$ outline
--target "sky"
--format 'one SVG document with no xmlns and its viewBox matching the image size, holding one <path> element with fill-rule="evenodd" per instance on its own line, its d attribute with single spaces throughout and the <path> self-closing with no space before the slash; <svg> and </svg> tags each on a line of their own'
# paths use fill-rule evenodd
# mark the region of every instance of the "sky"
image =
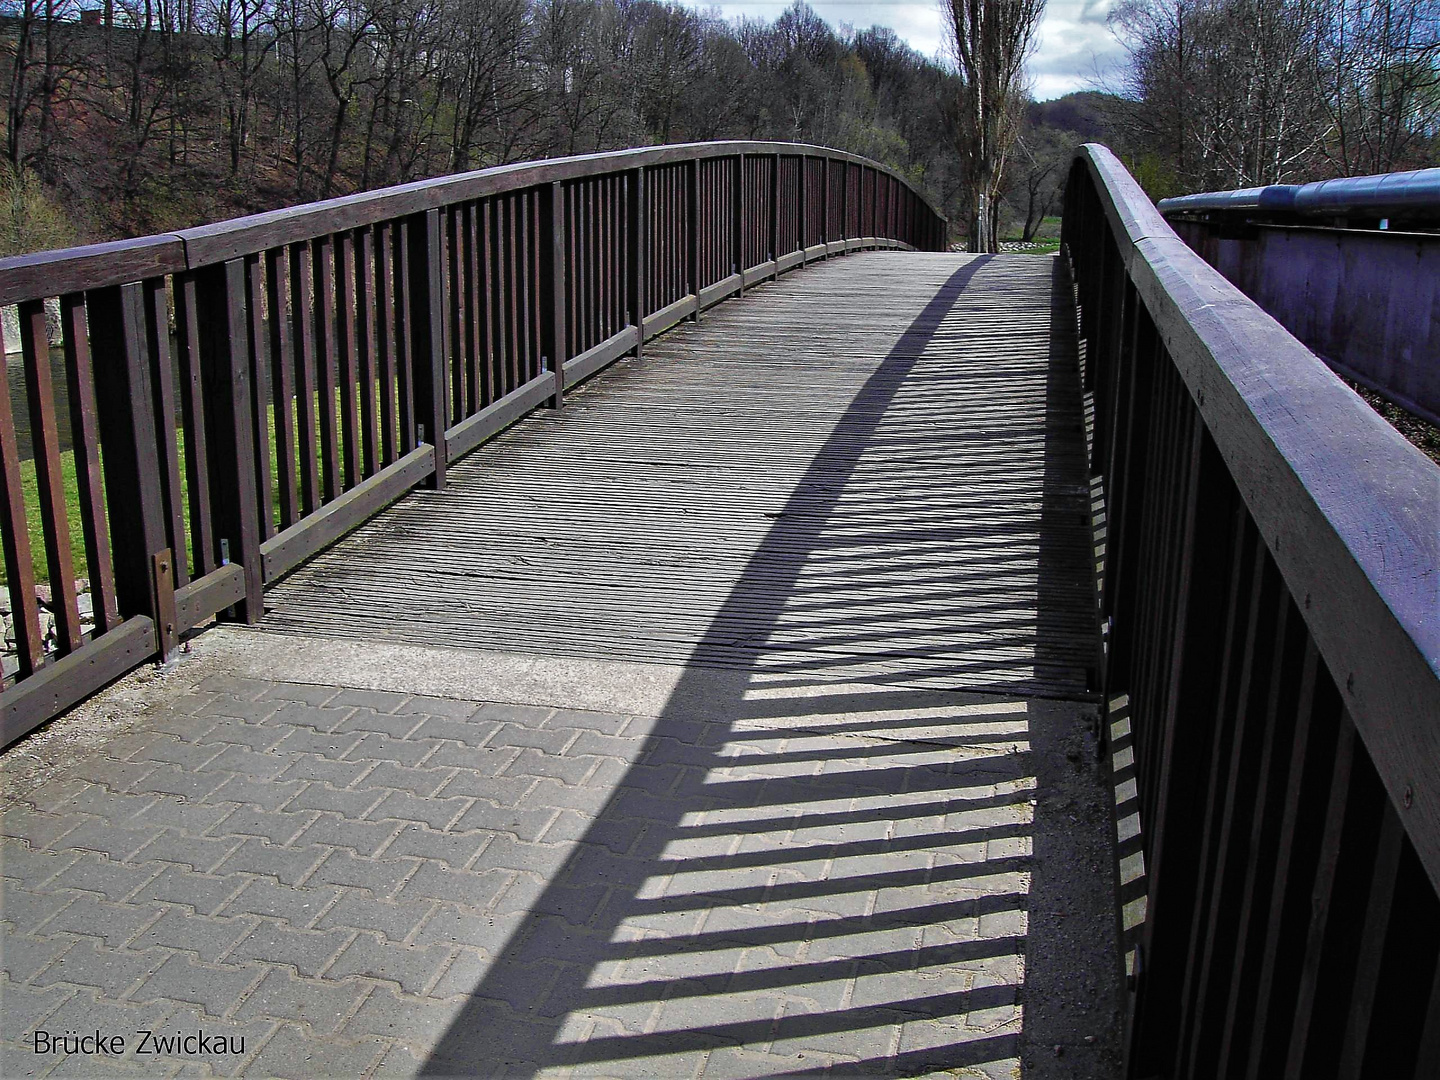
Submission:
<svg viewBox="0 0 1440 1080">
<path fill-rule="evenodd" d="M 1036 51 L 1028 66 L 1035 98 L 1043 101 L 1078 90 L 1098 88 L 1102 74 L 1113 69 L 1124 53 L 1106 27 L 1106 17 L 1115 0 L 1048 0 Z M 808 0 L 814 10 L 833 25 L 848 22 L 858 29 L 874 25 L 888 26 L 920 53 L 931 58 L 944 48 L 938 0 Z M 773 20 L 791 0 L 725 0 L 716 4 L 706 0 L 685 0 L 691 6 L 702 9 L 718 9 L 724 17 L 748 16 Z"/>
</svg>

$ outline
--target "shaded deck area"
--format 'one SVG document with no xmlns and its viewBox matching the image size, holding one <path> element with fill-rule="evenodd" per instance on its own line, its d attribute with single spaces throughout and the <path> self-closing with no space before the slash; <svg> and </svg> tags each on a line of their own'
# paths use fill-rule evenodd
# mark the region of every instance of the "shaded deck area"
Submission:
<svg viewBox="0 0 1440 1080">
<path fill-rule="evenodd" d="M 245 1051 L 202 1063 L 262 1075 L 766 1076 L 831 1075 L 1115 1076 L 1120 979 L 1112 881 L 1112 805 L 1095 762 L 1087 672 L 1096 662 L 1090 497 L 1071 310 L 1051 259 L 874 253 L 808 268 L 678 328 L 577 391 L 558 412 L 536 414 L 450 469 L 447 491 L 414 493 L 271 590 L 261 628 L 210 631 L 171 674 L 134 676 L 82 710 L 79 738 L 62 739 L 63 720 L 9 756 L 5 766 L 5 1076 L 90 1063 L 34 1057 L 26 1031 L 106 1024 L 246 1034 Z M 190 1057 L 126 1058 L 149 1075 L 197 1063 Z"/>
</svg>

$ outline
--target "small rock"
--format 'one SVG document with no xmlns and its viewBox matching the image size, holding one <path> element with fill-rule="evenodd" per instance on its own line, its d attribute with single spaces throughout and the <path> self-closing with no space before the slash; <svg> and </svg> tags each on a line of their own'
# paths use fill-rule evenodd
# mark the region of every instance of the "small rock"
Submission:
<svg viewBox="0 0 1440 1080">
<path fill-rule="evenodd" d="M 1064 1053 L 1064 1046 L 1056 1044 L 1053 1049 L 1055 1057 L 1062 1057 Z"/>
<path fill-rule="evenodd" d="M 37 584 L 35 587 L 35 596 L 40 605 L 46 607 L 50 607 L 52 603 L 52 594 L 51 587 L 47 584 Z"/>
<path fill-rule="evenodd" d="M 19 666 L 18 655 L 13 653 L 6 653 L 0 656 L 0 677 L 6 679 L 10 679 L 18 674 Z"/>
<path fill-rule="evenodd" d="M 93 602 L 89 593 L 83 593 L 77 597 L 77 604 L 79 616 L 82 621 L 93 621 Z"/>
<path fill-rule="evenodd" d="M 80 577 L 75 579 L 75 586 L 77 593 L 87 593 L 91 587 L 88 578 Z"/>
<path fill-rule="evenodd" d="M 1088 1035 L 1084 1037 L 1084 1042 L 1088 1045 L 1093 1045 L 1096 1041 L 1096 1037 L 1092 1035 Z"/>
</svg>

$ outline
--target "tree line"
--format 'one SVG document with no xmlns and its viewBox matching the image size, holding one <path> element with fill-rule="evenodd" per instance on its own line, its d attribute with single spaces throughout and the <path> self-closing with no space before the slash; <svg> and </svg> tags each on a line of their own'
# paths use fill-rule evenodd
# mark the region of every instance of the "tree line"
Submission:
<svg viewBox="0 0 1440 1080">
<path fill-rule="evenodd" d="M 728 21 L 662 0 L 111 0 L 103 10 L 84 10 L 84 0 L 7 0 L 0 4 L 0 62 L 9 70 L 3 160 L 22 219 L 39 220 L 23 208 L 50 197 L 95 237 L 132 234 L 457 171 L 524 160 L 658 143 L 734 138 L 802 141 L 848 150 L 895 166 L 940 205 L 956 205 L 960 183 L 954 152 L 956 77 L 882 28 L 836 31 L 800 1 L 774 21 Z"/>
<path fill-rule="evenodd" d="M 1366 174 L 1440 165 L 1440 5 L 1433 0 L 1126 0 L 1113 11 L 1111 26 L 1130 52 L 1123 77 L 1123 100 L 1116 101 L 1110 125 L 1138 177 L 1152 196 Z"/>
</svg>

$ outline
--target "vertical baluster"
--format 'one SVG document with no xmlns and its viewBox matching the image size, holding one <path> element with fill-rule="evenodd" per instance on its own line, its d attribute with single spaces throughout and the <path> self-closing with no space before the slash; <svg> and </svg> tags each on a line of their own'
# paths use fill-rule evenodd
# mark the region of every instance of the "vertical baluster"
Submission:
<svg viewBox="0 0 1440 1080">
<path fill-rule="evenodd" d="M 252 443 L 254 451 L 255 484 L 258 502 L 258 522 L 262 541 L 274 535 L 275 511 L 271 469 L 268 376 L 274 358 L 268 353 L 270 341 L 265 328 L 263 301 L 265 289 L 258 255 L 251 255 L 244 258 L 244 270 L 248 317 L 248 350 L 252 396 Z M 177 559 L 177 574 L 182 560 Z"/>
<path fill-rule="evenodd" d="M 468 292 L 468 324 L 467 329 L 468 383 L 467 408 L 472 414 L 488 404 L 488 390 L 481 372 L 484 365 L 484 335 L 482 315 L 481 292 L 484 286 L 480 260 L 479 229 L 480 206 L 476 202 L 466 206 L 466 265 Z"/>
<path fill-rule="evenodd" d="M 146 338 L 146 300 L 143 285 L 136 283 L 96 290 L 86 294 L 97 400 L 108 403 L 99 413 L 105 491 L 112 537 L 117 607 L 121 617 L 144 615 L 156 621 L 156 639 L 162 656 L 175 631 L 160 624 L 152 558 L 168 547 L 148 344 Z"/>
<path fill-rule="evenodd" d="M 61 297 L 62 336 L 71 413 L 71 432 L 82 532 L 86 549 L 96 637 L 118 624 L 109 529 L 105 513 L 100 458 L 100 433 L 93 372 L 83 294 L 69 294 Z M 198 552 L 206 547 L 199 541 L 204 529 L 191 529 L 197 552 L 197 569 L 202 567 Z M 192 441 L 203 443 L 203 430 L 197 441 L 194 427 L 187 422 L 187 453 Z M 202 522 L 208 519 L 208 497 L 204 516 L 192 516 L 192 520 Z M 192 513 L 197 484 L 191 481 Z"/>
<path fill-rule="evenodd" d="M 551 317 L 546 344 L 548 351 L 550 367 L 555 377 L 555 393 L 551 403 L 558 409 L 562 404 L 565 385 L 564 365 L 567 358 L 565 344 L 567 339 L 566 318 L 566 269 L 564 247 L 564 224 L 566 212 L 564 185 L 557 181 L 550 184 L 547 220 L 550 237 L 549 276 L 549 306 Z"/>
<path fill-rule="evenodd" d="M 390 222 L 378 226 L 375 240 L 376 272 L 378 281 L 377 324 L 378 374 L 380 409 L 380 430 L 382 461 L 387 466 L 399 457 L 397 400 L 396 298 L 393 251 L 395 226 Z"/>
<path fill-rule="evenodd" d="M 182 422 L 186 433 L 185 460 L 190 512 L 191 555 L 197 575 L 207 574 L 217 567 L 217 558 L 206 523 L 211 520 L 211 503 L 209 482 L 208 441 L 204 408 L 204 379 L 200 362 L 199 325 L 195 280 L 192 273 L 182 273 L 174 277 L 176 334 L 179 358 Z M 176 553 L 175 562 L 182 563 L 183 556 Z"/>
<path fill-rule="evenodd" d="M 151 368 L 151 387 L 155 397 L 154 408 L 166 527 L 170 547 L 181 556 L 174 559 L 174 584 L 183 586 L 188 580 L 186 563 L 182 489 L 180 477 L 181 467 L 175 429 L 175 402 L 174 371 L 170 356 L 169 311 L 164 278 L 147 280 L 143 285 L 145 314 L 146 348 Z"/>
<path fill-rule="evenodd" d="M 309 515 L 321 506 L 320 461 L 321 450 L 317 416 L 317 365 L 325 347 L 325 337 L 321 337 L 318 351 L 315 333 L 320 317 L 320 304 L 316 305 L 313 272 L 319 247 L 296 243 L 289 250 L 291 302 L 290 307 L 295 348 L 298 477 L 302 512 Z"/>
<path fill-rule="evenodd" d="M 506 197 L 505 262 L 504 273 L 508 284 L 507 335 L 510 345 L 510 360 L 509 383 L 511 389 L 517 389 L 524 380 L 521 336 L 520 305 L 521 280 L 518 268 L 519 226 L 517 220 L 519 209 L 516 196 L 512 194 Z"/>
<path fill-rule="evenodd" d="M 213 533 L 216 545 L 228 540 L 232 562 L 238 562 L 244 570 L 245 599 L 236 606 L 235 615 L 249 623 L 257 623 L 263 612 L 263 575 L 256 489 L 254 414 L 257 407 L 252 398 L 249 350 L 246 339 L 247 311 L 246 260 L 235 259 L 200 271 L 196 278 L 202 364 L 205 372 L 207 427 L 212 441 L 210 451 Z"/>
<path fill-rule="evenodd" d="M 361 469 L 357 417 L 357 344 L 355 327 L 356 299 L 354 285 L 354 237 L 349 231 L 338 234 L 334 255 L 337 351 L 339 360 L 339 393 L 341 420 L 343 483 L 346 489 L 352 488 L 359 482 Z"/>
<path fill-rule="evenodd" d="M 449 339 L 453 347 L 453 355 L 448 357 L 451 410 L 448 415 L 450 424 L 457 423 L 465 417 L 465 405 L 467 398 L 466 364 L 464 354 L 467 338 L 465 322 L 468 291 L 463 280 L 464 248 L 460 207 L 450 207 L 443 210 L 447 241 L 447 270 L 451 283 L 453 302 L 448 309 Z"/>
<path fill-rule="evenodd" d="M 311 256 L 313 264 L 315 299 L 314 307 L 315 363 L 317 378 L 318 411 L 321 461 L 322 500 L 328 502 L 339 496 L 341 488 L 339 434 L 337 423 L 337 375 L 334 261 L 335 251 L 333 237 L 325 236 L 314 241 Z"/>
<path fill-rule="evenodd" d="M 378 444 L 376 428 L 375 383 L 376 321 L 376 294 L 374 276 L 374 238 L 371 228 L 363 228 L 358 231 L 355 244 L 356 262 L 357 338 L 359 415 L 364 475 L 369 476 L 377 472 Z"/>
<path fill-rule="evenodd" d="M 627 223 L 630 233 L 628 251 L 630 266 L 630 285 L 629 289 L 632 320 L 638 331 L 636 350 L 637 359 L 643 355 L 644 333 L 644 317 L 647 312 L 647 268 L 649 241 L 649 220 L 647 200 L 645 167 L 639 167 L 634 171 Z"/>
<path fill-rule="evenodd" d="M 284 529 L 294 524 L 300 517 L 296 483 L 295 374 L 295 358 L 292 337 L 292 322 L 285 311 L 289 290 L 289 269 L 285 248 L 272 248 L 265 252 L 265 270 L 269 336 L 272 365 L 271 385 L 274 415 L 275 470 L 278 483 L 279 528 Z"/>
<path fill-rule="evenodd" d="M 0 514 L 4 517 L 0 531 L 16 641 L 19 680 L 28 677 L 41 665 L 43 657 L 43 639 L 41 635 L 27 516 L 23 500 L 18 444 L 7 378 L 0 386 Z"/>
<path fill-rule="evenodd" d="M 494 240 L 499 212 L 499 199 L 487 199 L 482 208 L 483 259 L 486 268 L 485 321 L 487 338 L 486 385 L 490 400 L 497 400 L 505 394 L 503 374 L 503 345 L 499 322 L 499 301 L 501 284 L 497 270 L 498 264 Z"/>
<path fill-rule="evenodd" d="M 31 440 L 43 543 L 47 559 L 58 650 L 63 654 L 78 648 L 81 641 L 59 439 L 50 366 L 48 337 L 43 300 L 35 299 L 19 304 L 22 356 L 31 424 Z"/>
<path fill-rule="evenodd" d="M 411 331 L 412 275 L 410 261 L 411 227 L 409 219 L 401 219 L 392 226 L 392 274 L 396 286 L 393 307 L 397 389 L 397 427 L 398 431 L 397 454 L 407 453 L 418 445 L 417 430 L 417 412 L 414 387 L 414 338 Z"/>
<path fill-rule="evenodd" d="M 445 403 L 445 359 L 447 352 L 445 338 L 445 284 L 443 238 L 444 232 L 439 208 L 413 216 L 407 223 L 409 308 L 407 313 L 413 365 L 412 386 L 416 426 L 424 426 L 424 436 L 433 447 L 434 470 L 430 482 L 434 489 L 443 490 L 446 482 Z"/>
</svg>

